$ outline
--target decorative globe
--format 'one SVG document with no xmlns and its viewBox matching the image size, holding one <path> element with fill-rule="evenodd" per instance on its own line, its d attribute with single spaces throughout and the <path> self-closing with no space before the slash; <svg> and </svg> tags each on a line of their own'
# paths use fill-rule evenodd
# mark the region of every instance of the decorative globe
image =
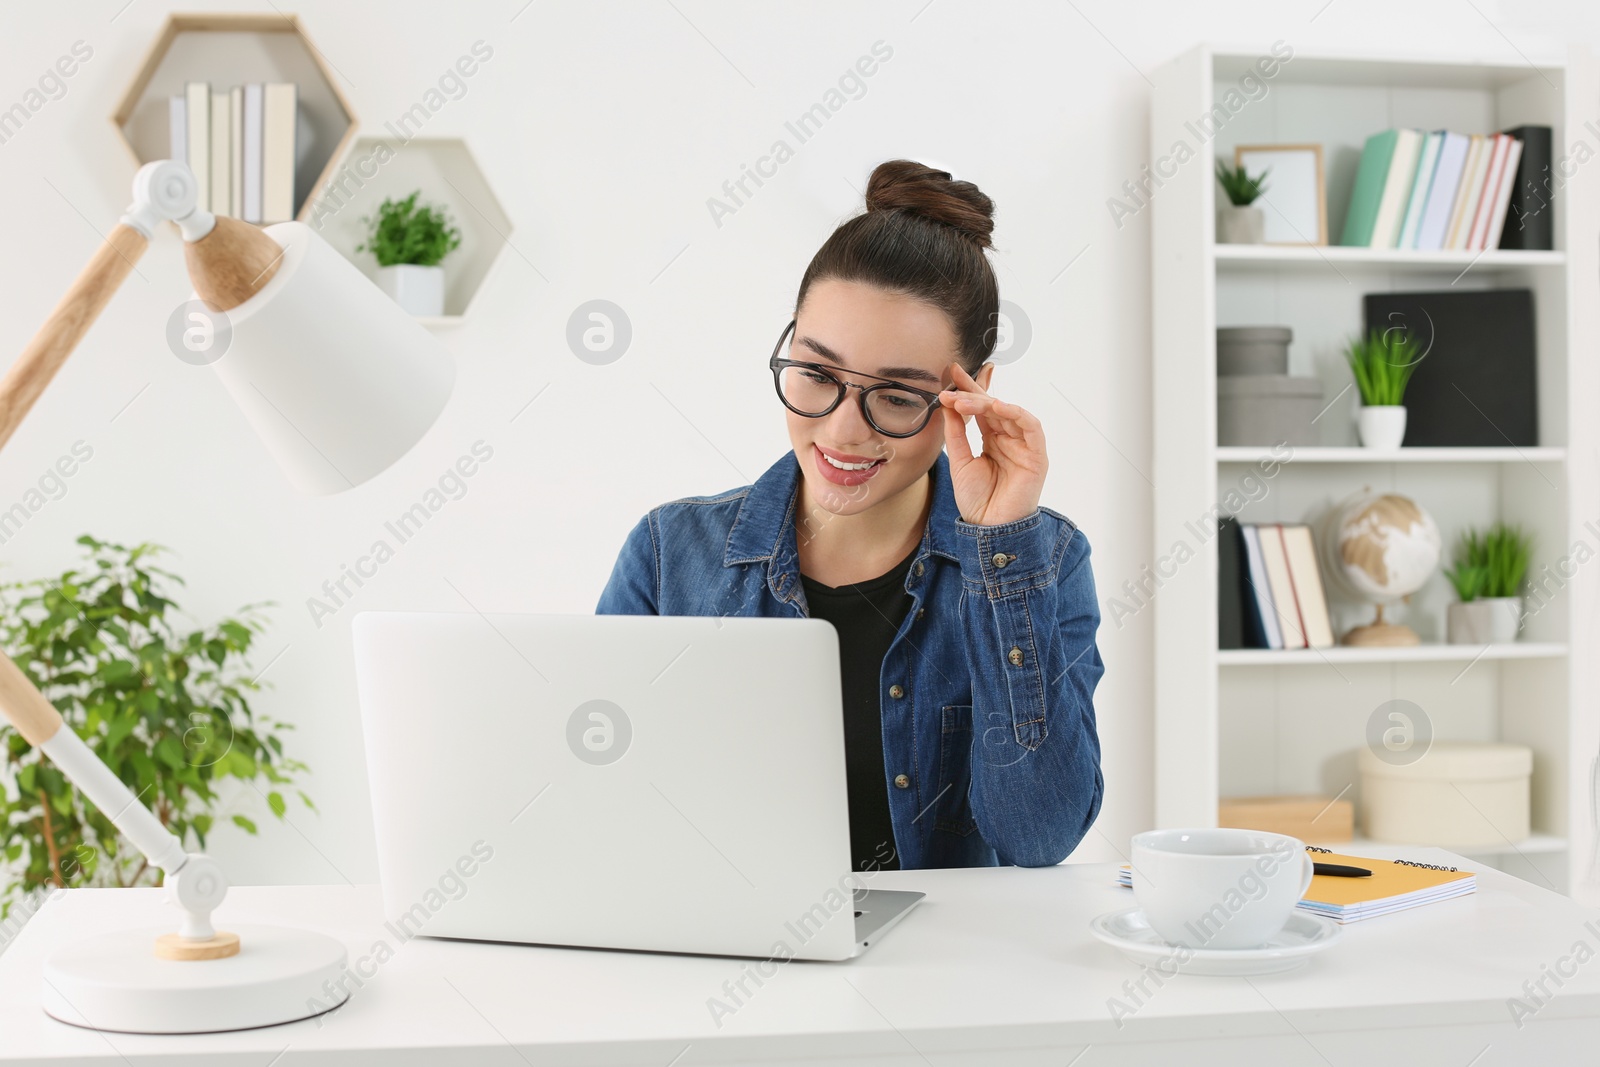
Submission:
<svg viewBox="0 0 1600 1067">
<path fill-rule="evenodd" d="M 1410 498 L 1393 493 L 1361 495 L 1337 508 L 1330 520 L 1326 568 L 1362 599 L 1379 604 L 1393 602 L 1414 593 L 1424 585 L 1441 561 L 1442 539 L 1433 518 Z"/>
</svg>

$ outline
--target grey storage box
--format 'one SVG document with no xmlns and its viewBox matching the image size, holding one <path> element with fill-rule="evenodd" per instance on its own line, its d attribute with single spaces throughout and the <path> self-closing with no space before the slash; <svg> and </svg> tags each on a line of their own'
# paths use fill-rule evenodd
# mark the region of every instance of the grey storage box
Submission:
<svg viewBox="0 0 1600 1067">
<path fill-rule="evenodd" d="M 1271 374 L 1222 376 L 1217 379 L 1217 433 L 1219 446 L 1270 446 L 1281 443 L 1298 446 L 1314 446 L 1320 443 L 1320 430 L 1314 423 L 1322 408 L 1322 384 L 1318 378 Z"/>
<path fill-rule="evenodd" d="M 1286 326 L 1242 326 L 1238 327 L 1220 327 L 1216 329 L 1217 372 L 1219 376 L 1250 375 L 1286 375 L 1288 368 L 1288 346 L 1292 338 L 1292 331 Z"/>
</svg>

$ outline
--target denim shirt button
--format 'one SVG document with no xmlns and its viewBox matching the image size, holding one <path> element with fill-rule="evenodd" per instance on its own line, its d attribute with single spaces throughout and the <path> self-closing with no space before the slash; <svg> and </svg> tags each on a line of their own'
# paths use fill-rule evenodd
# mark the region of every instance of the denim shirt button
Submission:
<svg viewBox="0 0 1600 1067">
<path fill-rule="evenodd" d="M 898 684 L 890 686 L 889 695 L 895 699 L 900 699 L 904 694 L 904 689 Z"/>
<path fill-rule="evenodd" d="M 916 618 L 920 619 L 924 617 L 925 613 L 925 608 L 919 608 L 916 614 Z"/>
<path fill-rule="evenodd" d="M 897 788 L 904 789 L 908 788 L 910 784 L 910 780 L 908 776 L 903 773 L 895 776 L 894 783 Z"/>
<path fill-rule="evenodd" d="M 1021 666 L 1023 663 L 1023 654 L 1019 647 L 1014 647 L 1009 650 L 1008 656 L 1010 663 L 1015 666 Z"/>
<path fill-rule="evenodd" d="M 992 555 L 992 563 L 997 569 L 1005 567 L 1010 561 L 1010 557 L 1002 552 Z"/>
<path fill-rule="evenodd" d="M 924 565 L 919 560 L 914 567 L 914 574 L 919 577 L 923 575 L 924 571 Z"/>
</svg>

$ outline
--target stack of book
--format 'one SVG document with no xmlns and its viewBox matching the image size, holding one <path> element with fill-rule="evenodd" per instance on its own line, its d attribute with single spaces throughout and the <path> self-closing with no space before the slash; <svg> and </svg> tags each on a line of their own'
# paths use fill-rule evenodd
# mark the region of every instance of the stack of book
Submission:
<svg viewBox="0 0 1600 1067">
<path fill-rule="evenodd" d="M 216 214 L 236 217 L 252 223 L 267 224 L 289 221 L 294 217 L 294 187 L 297 86 L 292 83 L 253 83 L 215 92 L 207 82 L 189 82 L 184 95 L 169 98 L 170 158 L 186 161 L 198 181 L 198 207 Z"/>
<path fill-rule="evenodd" d="M 1545 131 L 1549 128 L 1520 127 L 1506 133 L 1464 134 L 1445 130 L 1389 129 L 1366 139 L 1340 243 L 1346 246 L 1407 249 L 1476 251 L 1499 248 L 1514 192 L 1529 167 L 1524 165 L 1524 149 L 1530 130 Z"/>
<path fill-rule="evenodd" d="M 1303 524 L 1241 524 L 1227 515 L 1219 520 L 1219 648 L 1256 648 L 1279 649 L 1324 648 L 1335 644 L 1310 526 Z"/>
</svg>

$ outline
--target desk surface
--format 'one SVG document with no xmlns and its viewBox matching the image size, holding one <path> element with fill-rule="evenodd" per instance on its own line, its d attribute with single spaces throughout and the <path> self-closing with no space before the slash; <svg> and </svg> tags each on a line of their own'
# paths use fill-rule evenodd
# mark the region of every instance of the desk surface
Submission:
<svg viewBox="0 0 1600 1067">
<path fill-rule="evenodd" d="M 1088 934 L 1091 917 L 1134 904 L 1107 864 L 879 872 L 868 880 L 879 888 L 919 889 L 928 895 L 904 921 L 858 960 L 782 964 L 731 1014 L 717 1021 L 707 1004 L 754 967 L 746 960 L 416 939 L 402 942 L 385 926 L 375 886 L 236 887 L 217 916 L 218 923 L 274 923 L 319 930 L 341 939 L 368 978 L 343 1009 L 322 1019 L 239 1033 L 170 1037 L 93 1033 L 55 1022 L 37 1006 L 42 959 L 79 935 L 169 921 L 159 890 L 85 890 L 56 894 L 0 958 L 0 1061 L 46 1064 L 354 1064 L 493 1063 L 673 1065 L 831 1060 L 836 1063 L 1097 1065 L 1171 1060 L 1178 1040 L 1186 1065 L 1211 1062 L 1296 1064 L 1562 1063 L 1600 1041 L 1600 916 L 1557 894 L 1438 850 L 1406 850 L 1413 857 L 1479 871 L 1475 895 L 1346 926 L 1340 942 L 1295 972 L 1244 979 L 1178 975 L 1137 995 L 1142 969 Z M 1514 1020 L 1511 998 L 1521 998 L 1532 1016 Z M 1125 1017 L 1113 1018 L 1113 997 L 1121 1001 Z"/>
</svg>

